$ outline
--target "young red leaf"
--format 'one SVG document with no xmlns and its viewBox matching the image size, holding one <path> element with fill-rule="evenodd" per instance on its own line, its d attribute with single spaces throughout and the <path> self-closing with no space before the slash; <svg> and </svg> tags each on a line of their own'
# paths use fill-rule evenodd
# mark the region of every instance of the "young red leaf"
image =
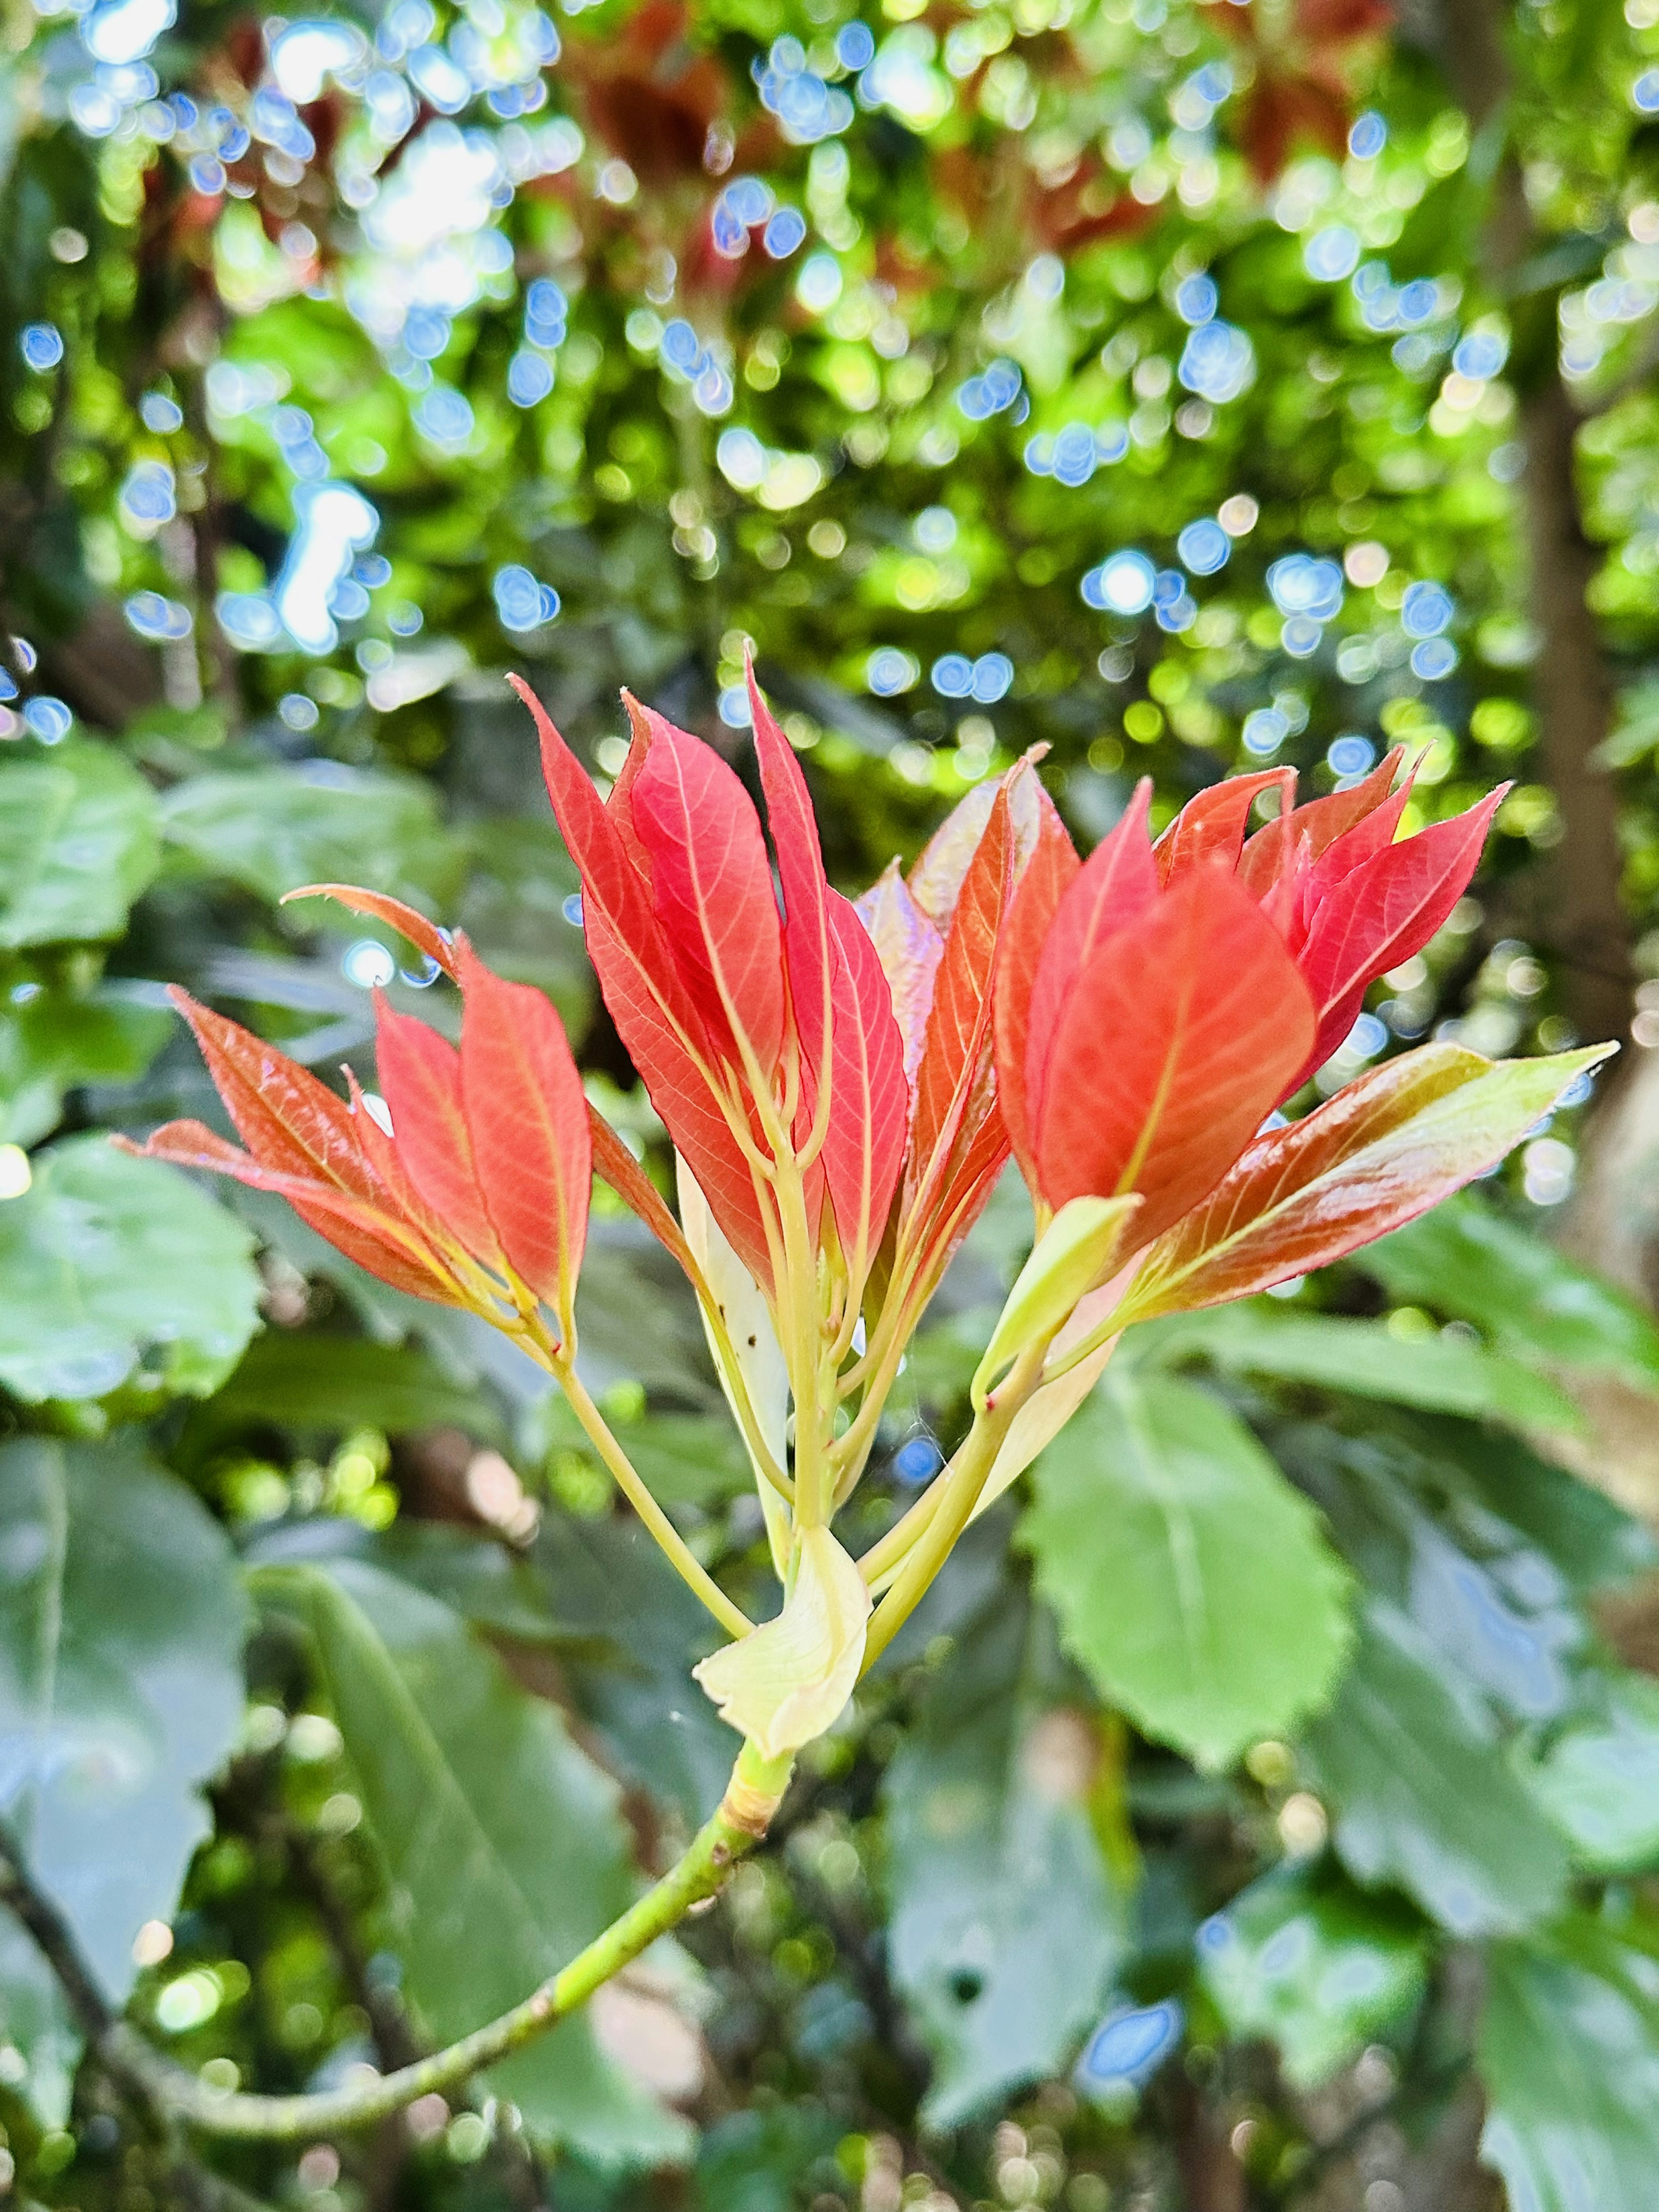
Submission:
<svg viewBox="0 0 1659 2212">
<path fill-rule="evenodd" d="M 1146 826 L 1152 788 L 1149 779 L 1140 780 L 1123 816 L 1090 856 L 1060 899 L 1041 951 L 1029 1003 L 1025 1064 L 1016 1096 L 1021 1097 L 1032 1156 L 1037 1152 L 1035 1131 L 1042 1120 L 1052 1043 L 1085 965 L 1109 939 L 1139 916 L 1158 896 L 1157 867 Z"/>
<path fill-rule="evenodd" d="M 319 1177 L 270 1168 L 195 1121 L 178 1121 L 155 1130 L 142 1147 L 116 1137 L 119 1147 L 184 1167 L 227 1175 L 249 1187 L 265 1190 L 287 1199 L 301 1218 L 349 1259 L 393 1288 L 433 1302 L 462 1306 L 470 1303 L 412 1224 Z"/>
<path fill-rule="evenodd" d="M 1017 879 L 1029 861 L 1054 808 L 1036 776 L 1030 771 L 1048 750 L 1044 744 L 1032 748 L 1001 777 L 976 785 L 958 803 L 932 836 L 909 872 L 908 884 L 914 899 L 943 933 L 947 931 L 969 867 L 998 798 L 1005 796 L 1009 811 L 1013 874 Z"/>
<path fill-rule="evenodd" d="M 1219 860 L 1231 870 L 1239 862 L 1250 809 L 1260 793 L 1277 786 L 1281 793 L 1279 820 L 1285 818 L 1293 803 L 1297 771 L 1287 767 L 1224 778 L 1200 791 L 1185 805 L 1153 847 L 1160 883 L 1166 886 L 1199 865 Z"/>
<path fill-rule="evenodd" d="M 377 993 L 377 1068 L 380 1087 L 391 1115 L 398 1158 L 416 1194 L 466 1250 L 492 1267 L 499 1264 L 501 1249 L 476 1174 L 463 1103 L 460 1055 L 447 1039 L 416 1018 L 399 1014 Z"/>
<path fill-rule="evenodd" d="M 823 1062 L 824 1031 L 836 963 L 828 916 L 828 888 L 810 795 L 798 759 L 759 692 L 750 662 L 745 668 L 755 742 L 784 905 L 784 939 L 793 1020 L 807 1068 L 816 1075 Z"/>
<path fill-rule="evenodd" d="M 1006 787 L 999 791 L 962 883 L 936 981 L 915 1086 L 907 1200 L 933 1183 L 934 1202 L 939 1196 L 939 1179 L 975 1092 L 987 1091 L 990 1060 L 992 991 L 1003 924 L 1012 888 L 1013 838 Z"/>
<path fill-rule="evenodd" d="M 651 744 L 631 787 L 632 820 L 651 855 L 653 901 L 661 927 L 712 1034 L 744 1039 L 764 1079 L 769 1079 L 781 1055 L 786 1019 L 781 923 L 758 815 L 738 776 L 710 746 L 653 716 Z"/>
<path fill-rule="evenodd" d="M 456 972 L 453 945 L 446 933 L 427 918 L 399 900 L 354 886 L 337 884 L 321 884 L 302 886 L 283 895 L 281 903 L 287 904 L 301 898 L 326 896 L 347 907 L 350 911 L 371 916 L 394 928 L 453 979 Z"/>
<path fill-rule="evenodd" d="M 939 965 L 944 953 L 944 939 L 934 923 L 916 902 L 895 860 L 854 903 L 854 909 L 875 946 L 888 985 L 902 1045 L 904 1073 L 913 1086 L 922 1054 Z"/>
<path fill-rule="evenodd" d="M 1006 921 L 994 997 L 996 1061 L 1000 1105 L 1013 1151 L 1030 1188 L 1036 1190 L 1036 1162 L 1026 1099 L 1027 1059 L 1031 1000 L 1042 950 L 1060 902 L 1082 866 L 1057 816 L 1042 837 L 1015 890 Z"/>
<path fill-rule="evenodd" d="M 1376 811 L 1389 796 L 1404 749 L 1397 746 L 1359 783 L 1292 809 L 1288 804 L 1246 842 L 1239 860 L 1238 875 L 1258 896 L 1264 896 L 1278 880 L 1292 850 L 1304 844 L 1315 859 L 1343 834 Z"/>
<path fill-rule="evenodd" d="M 533 1292 L 549 1304 L 567 1308 L 574 1293 L 585 1240 L 592 1163 L 586 1103 L 560 1018 L 540 991 L 494 976 L 459 935 L 457 946 L 464 998 L 460 1067 L 465 1113 L 479 1188 L 507 1261 Z"/>
<path fill-rule="evenodd" d="M 1137 920 L 1109 938 L 1085 964 L 1056 1030 L 1036 1139 L 1042 1195 L 1055 1210 L 1075 1196 L 1142 1193 L 1146 1201 L 1133 1225 L 1138 1241 L 1155 1237 L 1212 1188 L 1235 1159 L 1305 1057 L 1315 1027 L 1310 995 L 1274 929 L 1249 893 L 1218 869 L 1205 869 L 1181 880 Z"/>
<path fill-rule="evenodd" d="M 167 994 L 191 1026 L 226 1109 L 244 1141 L 261 1165 L 303 1178 L 319 1178 L 372 1202 L 383 1195 L 363 1160 L 349 1106 L 312 1074 L 268 1043 L 172 986 Z"/>
<path fill-rule="evenodd" d="M 763 1285 L 772 1280 L 769 1251 L 753 1177 L 710 1081 L 716 1056 L 657 921 L 647 883 L 634 866 L 620 833 L 584 771 L 528 687 L 515 677 L 510 679 L 537 721 L 548 789 L 566 842 L 582 877 L 584 933 L 604 996 L 620 1036 L 653 1101 L 734 1248 Z"/>
<path fill-rule="evenodd" d="M 903 1160 L 909 1103 L 902 1062 L 902 1046 L 878 955 L 855 911 L 845 899 L 831 891 L 827 894 L 826 918 L 835 959 L 830 1066 L 830 1111 L 822 1158 L 824 1175 L 841 1243 L 854 1279 L 860 1279 L 870 1253 L 881 1237 Z"/>
<path fill-rule="evenodd" d="M 1478 862 L 1491 817 L 1509 788 L 1505 784 L 1463 814 L 1399 842 L 1384 845 L 1320 893 L 1320 874 L 1340 848 L 1334 848 L 1316 866 L 1308 935 L 1297 961 L 1319 1010 L 1320 1024 L 1307 1071 L 1317 1066 L 1344 1041 L 1360 1008 L 1365 988 L 1377 975 L 1402 963 L 1422 948 L 1442 926 L 1468 885 Z"/>
<path fill-rule="evenodd" d="M 1429 1044 L 1369 1073 L 1300 1121 L 1257 1137 L 1206 1199 L 1148 1251 L 1122 1310 L 1126 1322 L 1207 1306 L 1258 1292 L 1286 1278 L 1326 1266 L 1415 1218 L 1502 1159 L 1578 1073 L 1616 1048 L 1603 1045 L 1550 1058 L 1494 1063 L 1454 1044 Z"/>
</svg>

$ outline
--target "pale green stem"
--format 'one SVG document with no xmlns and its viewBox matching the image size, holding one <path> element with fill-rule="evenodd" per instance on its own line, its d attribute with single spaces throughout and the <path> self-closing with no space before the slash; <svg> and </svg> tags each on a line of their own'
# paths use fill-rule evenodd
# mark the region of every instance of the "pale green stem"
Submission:
<svg viewBox="0 0 1659 2212">
<path fill-rule="evenodd" d="M 680 1534 L 633 1466 L 575 1372 L 574 1364 L 561 1357 L 553 1360 L 554 1370 L 578 1419 L 615 1480 L 678 1572 L 731 1636 L 739 1638 L 751 1632 L 754 1625 L 694 1557 Z"/>
<path fill-rule="evenodd" d="M 425 2095 L 449 2089 L 534 2039 L 575 2009 L 697 1904 L 719 1893 L 735 1864 L 762 1840 L 787 1784 L 793 1760 L 764 1761 L 745 1743 L 719 1808 L 675 1866 L 570 1963 L 507 2013 L 432 2056 L 384 2076 L 337 2090 L 286 2097 L 215 2091 L 189 2070 L 159 2055 L 133 2028 L 118 2024 L 101 2039 L 101 2054 L 189 2127 L 218 2136 L 295 2142 L 373 2125 Z"/>
<path fill-rule="evenodd" d="M 1016 1413 L 1038 1382 L 1047 1346 L 1047 1339 L 1026 1348 L 984 1413 L 980 1415 L 937 1485 L 937 1500 L 929 1517 L 906 1554 L 896 1576 L 872 1616 L 866 1635 L 863 1671 L 867 1671 L 915 1609 L 967 1524 Z"/>
</svg>

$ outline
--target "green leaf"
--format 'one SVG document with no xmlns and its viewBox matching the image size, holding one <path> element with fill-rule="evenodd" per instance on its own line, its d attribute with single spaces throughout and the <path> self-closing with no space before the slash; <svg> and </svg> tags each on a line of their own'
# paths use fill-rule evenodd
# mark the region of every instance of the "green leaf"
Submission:
<svg viewBox="0 0 1659 2212">
<path fill-rule="evenodd" d="M 1109 1369 L 1096 1393 L 1038 1462 L 1036 1504 L 1023 1522 L 1023 1540 L 1035 1554 L 1039 1586 L 1058 1612 L 1068 1644 L 1104 1698 L 1121 1706 L 1145 1733 L 1176 1745 L 1206 1766 L 1225 1766 L 1254 1740 L 1283 1733 L 1329 1696 L 1349 1648 L 1346 1573 L 1326 1545 L 1315 1510 L 1287 1484 L 1246 1427 L 1210 1393 L 1167 1376 L 1121 1375 Z"/>
<path fill-rule="evenodd" d="M 608 1759 L 633 1784 L 676 1804 L 689 1826 L 707 1819 L 720 1801 L 733 1760 L 733 1737 L 691 1680 L 691 1667 L 718 1642 L 720 1631 L 636 1521 L 610 1516 L 584 1522 L 546 1510 L 529 1558 L 545 1594 L 550 1619 L 564 1632 L 588 1639 L 587 1658 L 570 1660 L 567 1670 L 580 1711 L 601 1733 Z"/>
<path fill-rule="evenodd" d="M 1055 1651 L 1052 1622 L 1005 1584 L 993 1607 L 963 1635 L 934 1683 L 884 1779 L 890 1888 L 889 1949 L 893 1977 L 934 2057 L 934 2075 L 923 2110 L 931 2126 L 951 2127 L 1018 2087 L 1061 2069 L 1096 2017 L 1123 1946 L 1122 1914 L 1091 1816 L 1091 1799 L 1102 1759 L 1098 1723 L 1080 1704 Z"/>
<path fill-rule="evenodd" d="M 635 1890 L 616 1786 L 574 1746 L 555 1707 L 521 1691 L 448 1606 L 374 1566 L 346 1559 L 324 1571 L 300 1567 L 261 1569 L 258 1587 L 297 1605 L 314 1634 L 331 1703 L 390 1880 L 397 1947 L 405 1964 L 405 1986 L 434 2038 L 447 2043 L 515 2004 L 626 1909 Z M 597 2163 L 653 2163 L 684 2154 L 686 2130 L 599 2051 L 589 2021 L 579 2014 L 489 2072 L 489 2085 L 518 2105 L 538 2137 L 568 2142 Z"/>
<path fill-rule="evenodd" d="M 1571 1847 L 1578 1862 L 1591 1870 L 1607 1874 L 1645 1871 L 1659 1861 L 1659 1685 L 1638 1674 L 1615 1677 L 1603 1717 L 1574 1723 L 1553 1739 L 1542 1754 L 1522 1768 L 1528 1788 Z"/>
<path fill-rule="evenodd" d="M 1374 1599 L 1367 1610 L 1355 1659 L 1334 1705 L 1309 1730 L 1303 1744 L 1313 1778 L 1335 1809 L 1334 1842 L 1345 1866 L 1363 1884 L 1395 1883 L 1453 1936 L 1521 1931 L 1548 1916 L 1559 1904 L 1569 1874 L 1565 1850 L 1507 1762 L 1486 1710 L 1451 1677 L 1436 1648 L 1395 1607 Z"/>
<path fill-rule="evenodd" d="M 1481 2158 L 1503 2175 L 1515 2212 L 1650 2212 L 1659 2163 L 1659 2008 L 1655 2008 L 1655 1963 L 1647 1952 L 1628 1949 L 1601 1925 L 1575 1917 L 1553 1930 L 1543 1942 L 1496 1944 L 1487 1954 L 1486 1997 L 1477 2057 L 1489 2100 Z"/>
<path fill-rule="evenodd" d="M 1399 2021 L 1420 2000 L 1426 1981 L 1426 1930 L 1413 1915 L 1301 1870 L 1268 1875 L 1200 1927 L 1197 1939 L 1200 1975 L 1231 2038 L 1268 2038 L 1278 2045 L 1286 2080 L 1298 2090 L 1312 2089 L 1352 2060 L 1376 2034 Z"/>
<path fill-rule="evenodd" d="M 1469 1320 L 1493 1334 L 1511 1350 L 1593 1370 L 1613 1370 L 1637 1387 L 1659 1392 L 1659 1327 L 1636 1301 L 1575 1263 L 1542 1238 L 1506 1220 L 1482 1201 L 1465 1194 L 1369 1247 L 1358 1263 L 1382 1282 L 1392 1296 Z"/>
<path fill-rule="evenodd" d="M 133 1983 L 132 1940 L 146 1920 L 171 1918 L 191 1855 L 211 1826 L 198 1790 L 233 1748 L 244 1709 L 241 1655 L 247 1614 L 227 1538 L 190 1491 L 131 1448 L 25 1438 L 0 1448 L 0 1739 L 9 1748 L 0 1769 L 0 1811 L 21 1844 L 34 1876 L 64 1911 L 100 1986 L 118 2007 Z"/>
<path fill-rule="evenodd" d="M 1536 1370 L 1474 1343 L 1441 1337 L 1401 1340 L 1379 1322 L 1324 1316 L 1279 1315 L 1262 1306 L 1238 1304 L 1150 1325 L 1129 1341 L 1138 1357 L 1171 1360 L 1198 1355 L 1228 1370 L 1252 1373 L 1534 1430 L 1577 1431 L 1584 1419 L 1574 1402 Z"/>
<path fill-rule="evenodd" d="M 70 2114 L 74 2076 L 82 2042 L 70 2019 L 59 1983 L 33 1938 L 12 1914 L 0 1907 L 0 2046 L 10 2046 L 9 2066 L 21 2066 L 21 2080 L 9 2071 L 0 2071 L 0 2078 L 19 2093 L 39 2124 L 46 2130 L 64 2128 Z M 0 2050 L 0 2068 L 9 2056 Z"/>
<path fill-rule="evenodd" d="M 129 1081 L 142 1074 L 173 1031 L 173 1018 L 164 1009 L 135 1001 L 118 984 L 81 998 L 55 988 L 38 988 L 36 995 L 0 1011 L 0 1141 L 31 1146 L 50 1133 L 62 1118 L 64 1091 L 85 1083 Z"/>
<path fill-rule="evenodd" d="M 406 896 L 413 891 L 440 900 L 453 896 L 459 886 L 459 850 L 438 823 L 434 793 L 420 782 L 326 763 L 308 770 L 272 767 L 200 775 L 174 786 L 161 800 L 161 828 L 168 842 L 189 853 L 202 868 L 273 901 L 306 884 L 341 880 Z"/>
<path fill-rule="evenodd" d="M 483 1442 L 501 1442 L 504 1427 L 497 1410 L 483 1391 L 458 1385 L 416 1347 L 313 1331 L 269 1330 L 256 1337 L 202 1418 L 215 1425 L 265 1421 L 315 1435 L 370 1426 L 394 1435 L 443 1426 L 457 1427 Z"/>
<path fill-rule="evenodd" d="M 752 1477 L 740 1436 L 729 1419 L 698 1415 L 650 1415 L 618 1431 L 629 1457 L 653 1493 L 665 1505 L 719 1506 L 750 1489 Z"/>
<path fill-rule="evenodd" d="M 25 1401 L 103 1397 L 127 1381 L 143 1361 L 147 1374 L 174 1391 L 204 1396 L 227 1373 L 258 1324 L 259 1279 L 252 1260 L 252 1237 L 233 1217 L 172 1167 L 119 1152 L 101 1135 L 69 1139 L 35 1158 L 33 1186 L 20 1198 L 0 1203 L 0 1307 L 7 1316 L 0 1348 L 0 1382 Z"/>
<path fill-rule="evenodd" d="M 66 744 L 46 758 L 15 758 L 0 768 L 0 946 L 13 947 L 115 938 L 122 933 L 131 905 L 155 877 L 161 858 L 155 795 L 143 776 L 113 747 L 88 743 Z"/>
</svg>

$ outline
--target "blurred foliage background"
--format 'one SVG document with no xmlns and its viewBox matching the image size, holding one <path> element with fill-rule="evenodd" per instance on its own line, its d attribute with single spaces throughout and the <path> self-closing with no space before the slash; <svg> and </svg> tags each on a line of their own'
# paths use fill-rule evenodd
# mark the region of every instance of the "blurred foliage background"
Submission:
<svg viewBox="0 0 1659 2212">
<path fill-rule="evenodd" d="M 0 2198 L 58 2208 L 563 2212 L 1650 2212 L 1659 2151 L 1659 1644 L 1653 1607 L 1659 1195 L 1659 3 L 1601 0 L 393 0 L 291 20 L 222 0 L 6 0 L 0 55 Z M 1029 746 L 1084 845 L 1151 774 L 1157 823 L 1222 773 L 1288 761 L 1316 793 L 1410 745 L 1419 823 L 1510 781 L 1484 875 L 1425 956 L 1386 978 L 1321 1088 L 1430 1032 L 1500 1055 L 1616 1035 L 1632 1048 L 1481 1190 L 1287 1297 L 1143 1331 L 1017 1498 L 986 1521 L 796 1785 L 773 1844 L 717 1909 L 454 2106 L 430 2097 L 369 2139 L 261 2151 L 178 2141 L 86 2041 L 119 2012 L 215 2082 L 289 2091 L 396 2063 L 504 2008 L 611 1915 L 718 1796 L 733 1742 L 687 1680 L 706 1628 L 534 1373 L 480 1328 L 373 1284 L 274 1203 L 113 1152 L 104 1133 L 219 1109 L 163 996 L 182 981 L 325 1073 L 372 1064 L 370 986 L 443 1025 L 454 1016 L 399 943 L 281 894 L 340 877 L 410 897 L 559 1004 L 596 1097 L 661 1172 L 662 1138 L 597 1000 L 510 665 L 529 675 L 603 778 L 621 764 L 621 683 L 749 765 L 739 672 L 747 641 L 813 785 L 832 875 L 854 890 Z M 768 1606 L 760 1519 L 687 1303 L 650 1240 L 614 1213 L 598 1223 L 583 1291 L 586 1366 L 657 1494 L 744 1602 Z M 955 1265 L 854 1514 L 873 1538 L 953 1440 L 983 1332 L 1030 1234 L 1012 1185 Z"/>
</svg>

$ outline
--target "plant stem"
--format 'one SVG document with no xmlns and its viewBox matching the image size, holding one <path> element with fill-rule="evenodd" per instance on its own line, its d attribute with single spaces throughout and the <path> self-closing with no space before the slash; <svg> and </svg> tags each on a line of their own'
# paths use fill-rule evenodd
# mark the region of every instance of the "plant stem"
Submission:
<svg viewBox="0 0 1659 2212">
<path fill-rule="evenodd" d="M 680 1920 L 690 1907 L 719 1893 L 734 1865 L 763 1838 L 790 1778 L 791 1759 L 765 1762 L 745 1742 L 720 1807 L 675 1866 L 572 1961 L 513 2009 L 434 2055 L 366 2082 L 338 2090 L 285 2097 L 214 2092 L 187 2069 L 164 2058 L 125 2023 L 110 2027 L 99 2042 L 99 2054 L 144 2088 L 157 2105 L 191 2128 L 216 2136 L 295 2142 L 374 2124 L 426 2094 L 445 2090 L 530 2042 L 580 2006 L 598 1989 Z"/>
<path fill-rule="evenodd" d="M 634 1467 L 576 1374 L 574 1362 L 556 1357 L 553 1369 L 577 1418 L 611 1474 L 678 1572 L 731 1636 L 739 1638 L 750 1633 L 755 1626 L 720 1588 L 694 1555 Z"/>
</svg>

